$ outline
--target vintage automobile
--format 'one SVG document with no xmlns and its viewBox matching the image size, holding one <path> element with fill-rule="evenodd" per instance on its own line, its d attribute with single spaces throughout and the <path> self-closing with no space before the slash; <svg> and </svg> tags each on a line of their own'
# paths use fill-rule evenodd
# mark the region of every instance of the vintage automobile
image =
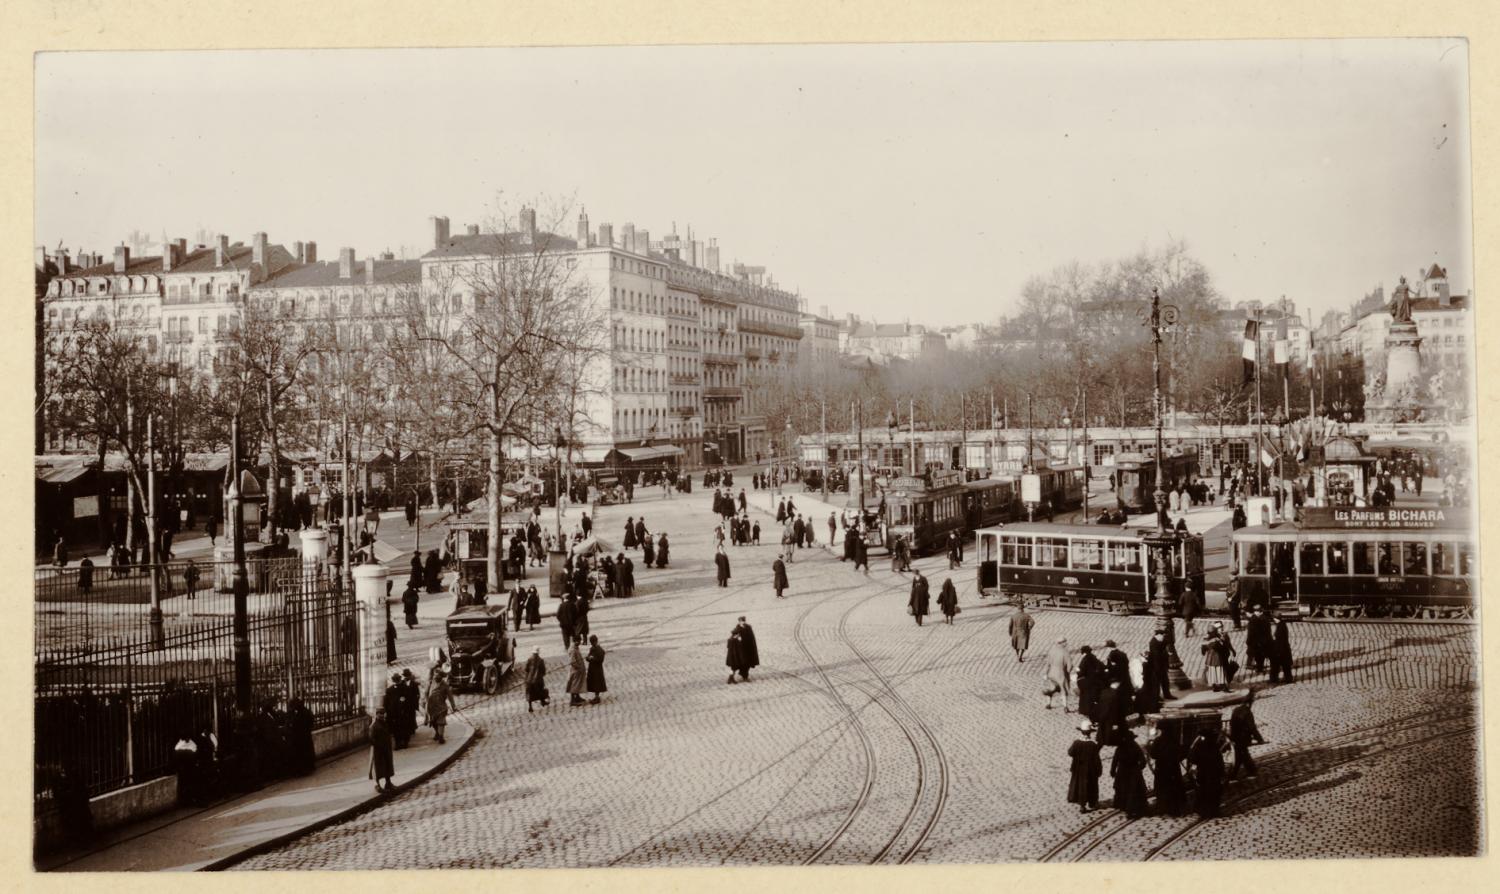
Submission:
<svg viewBox="0 0 1500 894">
<path fill-rule="evenodd" d="M 474 605 L 455 610 L 446 618 L 447 647 L 450 666 L 450 679 L 454 689 L 481 689 L 487 694 L 493 694 L 498 690 L 501 678 L 515 663 L 515 641 L 506 633 L 507 610 L 501 605 Z"/>
</svg>

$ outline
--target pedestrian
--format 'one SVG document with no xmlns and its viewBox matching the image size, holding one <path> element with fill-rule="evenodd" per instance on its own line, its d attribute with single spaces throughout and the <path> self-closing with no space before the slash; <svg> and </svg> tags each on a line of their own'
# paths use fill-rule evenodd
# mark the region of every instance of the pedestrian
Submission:
<svg viewBox="0 0 1500 894">
<path fill-rule="evenodd" d="M 387 608 L 386 645 L 386 654 L 387 664 L 394 664 L 397 659 L 397 630 Z"/>
<path fill-rule="evenodd" d="M 80 560 L 78 575 L 77 586 L 80 593 L 86 595 L 90 593 L 92 586 L 94 565 L 90 558 L 86 555 Z"/>
<path fill-rule="evenodd" d="M 564 641 L 565 649 L 573 643 L 577 613 L 577 604 L 574 594 L 569 593 L 565 598 L 562 604 L 558 606 L 556 617 Z"/>
<path fill-rule="evenodd" d="M 776 515 L 776 520 L 778 524 L 784 523 L 787 519 L 786 500 L 781 500 L 778 504 Z"/>
<path fill-rule="evenodd" d="M 917 626 L 923 626 L 923 620 L 929 609 L 929 591 L 926 578 L 918 570 L 912 580 L 909 601 L 909 612 L 915 619 Z"/>
<path fill-rule="evenodd" d="M 1242 505 L 1236 505 L 1233 511 L 1231 521 L 1232 530 L 1238 530 L 1248 525 L 1247 516 Z"/>
<path fill-rule="evenodd" d="M 827 523 L 829 534 L 829 541 L 830 550 L 834 549 L 837 542 L 836 533 L 837 535 L 837 521 L 835 513 L 830 513 Z"/>
<path fill-rule="evenodd" d="M 962 563 L 962 552 L 961 541 L 957 532 L 950 532 L 948 538 L 948 547 L 947 551 L 949 560 L 950 570 L 960 567 Z"/>
<path fill-rule="evenodd" d="M 442 591 L 441 579 L 442 573 L 441 561 L 436 550 L 429 550 L 426 559 L 424 571 L 426 590 L 431 595 Z"/>
<path fill-rule="evenodd" d="M 68 553 L 64 537 L 58 536 L 55 541 L 53 551 L 53 564 L 58 567 L 65 567 L 68 563 Z"/>
<path fill-rule="evenodd" d="M 1178 745 L 1175 735 L 1165 735 L 1160 727 L 1153 727 L 1151 737 L 1147 745 L 1147 751 L 1152 763 L 1153 783 L 1158 807 L 1170 816 L 1177 817 L 1182 815 L 1185 802 L 1185 789 Z"/>
<path fill-rule="evenodd" d="M 592 600 L 590 594 L 593 590 L 587 587 L 577 599 L 575 605 L 575 614 L 573 622 L 573 632 L 575 639 L 581 640 L 588 636 L 590 631 L 588 616 L 591 609 Z"/>
<path fill-rule="evenodd" d="M 605 652 L 599 644 L 597 635 L 589 635 L 590 648 L 586 657 L 587 666 L 586 681 L 587 690 L 594 695 L 590 702 L 596 705 L 600 703 L 600 695 L 607 691 L 607 687 L 603 667 Z"/>
<path fill-rule="evenodd" d="M 1024 663 L 1025 652 L 1029 646 L 1029 637 L 1034 624 L 1034 618 L 1025 611 L 1025 601 L 1023 597 L 1017 612 L 1009 620 L 1009 633 L 1012 647 L 1017 656 L 1019 662 Z"/>
<path fill-rule="evenodd" d="M 1241 583 L 1235 570 L 1231 568 L 1231 577 L 1226 586 L 1226 603 L 1234 629 L 1237 630 L 1241 629 Z"/>
<path fill-rule="evenodd" d="M 1258 729 L 1253 713 L 1254 689 L 1247 691 L 1245 700 L 1232 710 L 1229 723 L 1229 737 L 1233 750 L 1233 762 L 1228 772 L 1228 777 L 1231 781 L 1237 777 L 1241 769 L 1245 770 L 1249 776 L 1257 776 L 1257 768 L 1249 750 L 1251 744 L 1265 744 L 1265 740 Z"/>
<path fill-rule="evenodd" d="M 726 643 L 726 665 L 730 670 L 727 683 L 735 684 L 735 674 L 738 673 L 743 681 L 749 682 L 749 671 L 758 665 L 758 647 L 753 629 L 747 622 L 744 616 L 740 616 Z"/>
<path fill-rule="evenodd" d="M 1158 704 L 1171 698 L 1169 667 L 1169 653 L 1164 631 L 1156 630 L 1148 644 L 1144 672 L 1145 686 L 1152 689 L 1157 695 L 1153 700 Z"/>
<path fill-rule="evenodd" d="M 1130 701 L 1118 680 L 1112 679 L 1099 695 L 1095 716 L 1095 721 L 1098 727 L 1098 740 L 1101 746 L 1114 746 L 1118 744 L 1120 734 L 1125 726 L 1130 705 Z"/>
<path fill-rule="evenodd" d="M 1098 703 L 1100 694 L 1105 684 L 1105 667 L 1098 657 L 1094 655 L 1091 646 L 1086 644 L 1080 647 L 1080 657 L 1076 665 L 1077 684 L 1076 689 L 1079 699 L 1079 713 L 1097 722 Z"/>
<path fill-rule="evenodd" d="M 773 573 L 773 588 L 778 599 L 784 598 L 784 590 L 789 589 L 789 584 L 783 554 L 778 554 L 777 558 L 773 563 L 772 569 Z"/>
<path fill-rule="evenodd" d="M 960 612 L 956 589 L 950 577 L 944 579 L 940 592 L 938 602 L 945 619 L 945 623 L 949 625 L 953 624 L 953 616 Z"/>
<path fill-rule="evenodd" d="M 1256 605 L 1248 622 L 1245 643 L 1247 664 L 1257 673 L 1264 672 L 1266 660 L 1270 658 L 1273 647 L 1273 638 L 1272 623 L 1261 605 Z"/>
<path fill-rule="evenodd" d="M 1232 676 L 1229 668 L 1234 650 L 1232 645 L 1223 633 L 1221 623 L 1216 621 L 1200 648 L 1205 660 L 1205 681 L 1215 693 L 1228 691 L 1228 684 Z"/>
<path fill-rule="evenodd" d="M 856 532 L 854 528 L 846 526 L 844 536 L 843 553 L 841 557 L 841 562 L 854 560 L 856 549 Z"/>
<path fill-rule="evenodd" d="M 1092 739 L 1094 727 L 1090 721 L 1082 720 L 1078 725 L 1079 737 L 1069 746 L 1068 753 L 1071 762 L 1069 786 L 1067 796 L 1068 803 L 1078 804 L 1080 813 L 1086 813 L 1098 807 L 1098 783 L 1103 770 L 1100 758 L 1100 744 Z"/>
<path fill-rule="evenodd" d="M 1159 692 L 1154 680 L 1149 679 L 1147 675 L 1151 660 L 1149 649 L 1141 651 L 1138 656 L 1130 661 L 1130 672 L 1134 702 L 1134 710 L 1143 716 L 1159 711 L 1161 706 Z"/>
<path fill-rule="evenodd" d="M 643 554 L 643 567 L 650 568 L 653 564 L 655 560 L 655 547 L 654 542 L 648 531 L 640 541 Z"/>
<path fill-rule="evenodd" d="M 1219 732 L 1199 734 L 1188 748 L 1188 761 L 1193 770 L 1197 790 L 1195 808 L 1201 818 L 1210 818 L 1218 816 L 1220 811 L 1224 770 L 1218 742 Z"/>
<path fill-rule="evenodd" d="M 1104 661 L 1108 679 L 1119 683 L 1122 690 L 1122 697 L 1125 702 L 1126 714 L 1128 715 L 1130 706 L 1134 704 L 1134 686 L 1131 679 L 1128 656 L 1119 648 L 1113 639 L 1105 641 L 1106 652 Z"/>
<path fill-rule="evenodd" d="M 722 588 L 727 587 L 731 577 L 729 560 L 727 555 L 720 546 L 715 556 L 715 561 L 718 586 Z"/>
<path fill-rule="evenodd" d="M 1043 693 L 1046 697 L 1045 709 L 1053 709 L 1053 697 L 1060 693 L 1063 695 L 1065 713 L 1071 713 L 1069 702 L 1071 693 L 1070 678 L 1070 668 L 1071 658 L 1065 637 L 1059 637 L 1049 650 L 1046 660 Z"/>
<path fill-rule="evenodd" d="M 1199 610 L 1199 604 L 1196 592 L 1190 588 L 1186 588 L 1181 594 L 1179 611 L 1184 621 L 1184 638 L 1196 635 L 1194 622 Z"/>
<path fill-rule="evenodd" d="M 1146 814 L 1148 807 L 1148 795 L 1143 773 L 1147 762 L 1146 757 L 1131 730 L 1123 729 L 1119 731 L 1119 743 L 1113 754 L 1111 772 L 1114 783 L 1113 807 L 1123 812 L 1130 819 L 1138 819 Z"/>
<path fill-rule="evenodd" d="M 658 537 L 656 568 L 666 568 L 668 564 L 669 546 L 667 534 L 664 532 Z"/>
<path fill-rule="evenodd" d="M 569 675 L 566 685 L 566 690 L 570 697 L 570 706 L 579 706 L 585 704 L 581 696 L 585 690 L 587 683 L 587 670 L 585 660 L 580 650 L 581 637 L 575 637 L 568 647 Z"/>
<path fill-rule="evenodd" d="M 870 572 L 868 558 L 868 545 L 861 533 L 856 532 L 855 545 L 854 566 L 856 570 L 863 568 L 865 574 L 868 578 Z"/>
<path fill-rule="evenodd" d="M 403 608 L 405 622 L 409 629 L 415 628 L 418 624 L 417 610 L 420 603 L 420 597 L 417 589 L 418 577 L 413 577 L 408 583 L 402 594 L 401 600 Z"/>
<path fill-rule="evenodd" d="M 407 501 L 404 508 L 404 512 L 408 527 L 412 527 L 416 522 L 418 515 L 417 505 L 414 498 Z"/>
<path fill-rule="evenodd" d="M 530 586 L 527 590 L 526 607 L 526 619 L 529 630 L 534 630 L 537 624 L 541 623 L 539 595 L 535 586 Z"/>
<path fill-rule="evenodd" d="M 545 685 L 546 667 L 545 660 L 540 656 L 540 646 L 533 646 L 531 655 L 524 665 L 523 672 L 528 713 L 534 712 L 534 702 L 540 702 L 544 708 L 550 704 L 550 697 Z"/>
<path fill-rule="evenodd" d="M 369 778 L 375 780 L 375 791 L 383 793 L 393 791 L 394 760 L 391 733 L 385 708 L 378 708 L 367 732 L 367 737 L 371 747 L 371 759 L 369 773 Z"/>
<path fill-rule="evenodd" d="M 427 725 L 431 726 L 435 733 L 435 741 L 439 744 L 445 744 L 446 718 L 450 708 L 456 709 L 456 701 L 447 682 L 447 675 L 440 672 L 435 674 L 428 688 L 425 705 Z"/>
<path fill-rule="evenodd" d="M 634 532 L 637 544 L 645 544 L 649 537 L 648 529 L 643 516 L 637 518 Z"/>
<path fill-rule="evenodd" d="M 397 672 L 392 674 L 390 683 L 383 692 L 382 703 L 395 748 L 399 750 L 406 748 L 411 735 L 405 728 L 405 717 L 406 713 L 404 703 L 408 696 L 401 674 Z"/>
<path fill-rule="evenodd" d="M 1289 628 L 1284 618 L 1276 617 L 1270 650 L 1270 683 L 1275 684 L 1282 682 L 1293 683 L 1292 669 L 1293 659 L 1289 636 Z"/>
<path fill-rule="evenodd" d="M 215 545 L 216 538 L 218 530 L 218 519 L 217 514 L 210 513 L 205 525 L 205 531 L 210 539 L 211 546 Z"/>
<path fill-rule="evenodd" d="M 512 592 L 507 603 L 507 611 L 512 621 L 513 631 L 519 632 L 524 618 L 526 595 L 525 589 L 517 586 Z"/>
<path fill-rule="evenodd" d="M 294 697 L 289 700 L 284 720 L 286 732 L 288 770 L 293 776 L 304 776 L 309 775 L 315 770 L 316 756 L 313 738 L 314 720 L 312 713 L 301 698 Z"/>
<path fill-rule="evenodd" d="M 628 517 L 624 527 L 624 531 L 623 548 L 627 550 L 634 549 L 637 545 L 634 526 L 634 517 Z"/>
</svg>

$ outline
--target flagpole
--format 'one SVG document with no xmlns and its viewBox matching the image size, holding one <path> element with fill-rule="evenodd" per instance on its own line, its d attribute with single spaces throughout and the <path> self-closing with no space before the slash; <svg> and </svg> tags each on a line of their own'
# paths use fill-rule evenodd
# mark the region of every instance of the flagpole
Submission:
<svg viewBox="0 0 1500 894">
<path fill-rule="evenodd" d="M 1257 467 L 1258 495 L 1263 495 L 1265 487 L 1264 472 L 1264 464 L 1261 458 L 1264 440 L 1263 435 L 1263 413 L 1261 383 L 1261 315 L 1260 308 L 1256 307 L 1255 312 L 1255 351 L 1256 355 L 1255 368 L 1256 405 L 1257 427 L 1257 442 L 1255 446 L 1255 463 Z"/>
</svg>

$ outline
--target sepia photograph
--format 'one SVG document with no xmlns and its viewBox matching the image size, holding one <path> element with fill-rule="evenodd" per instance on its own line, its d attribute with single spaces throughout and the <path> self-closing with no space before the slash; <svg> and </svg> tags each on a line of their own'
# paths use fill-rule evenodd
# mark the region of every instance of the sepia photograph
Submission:
<svg viewBox="0 0 1500 894">
<path fill-rule="evenodd" d="M 38 872 L 774 867 L 1481 858 L 1485 842 L 1470 45 L 1462 36 L 1368 39 L 746 44 L 481 48 L 39 51 L 34 61 L 33 869 Z"/>
</svg>

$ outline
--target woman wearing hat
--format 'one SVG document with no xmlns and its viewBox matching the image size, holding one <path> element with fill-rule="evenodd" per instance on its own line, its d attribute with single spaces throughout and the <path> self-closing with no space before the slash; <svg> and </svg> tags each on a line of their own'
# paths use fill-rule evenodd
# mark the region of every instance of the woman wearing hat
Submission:
<svg viewBox="0 0 1500 894">
<path fill-rule="evenodd" d="M 1215 622 L 1200 649 L 1205 659 L 1205 682 L 1216 692 L 1228 691 L 1228 666 L 1234 653 L 1234 649 L 1223 630 L 1222 622 Z"/>
<path fill-rule="evenodd" d="M 1147 811 L 1148 805 L 1147 790 L 1143 774 L 1146 763 L 1146 757 L 1130 729 L 1122 729 L 1117 734 L 1118 738 L 1112 761 L 1111 774 L 1114 781 L 1113 807 L 1122 811 L 1131 819 L 1141 818 Z"/>
<path fill-rule="evenodd" d="M 540 701 L 543 707 L 550 705 L 550 697 L 545 685 L 546 665 L 540 654 L 540 646 L 533 646 L 532 653 L 525 663 L 523 670 L 525 685 L 525 692 L 529 713 L 533 712 L 533 703 Z"/>
<path fill-rule="evenodd" d="M 1100 746 L 1092 737 L 1094 726 L 1089 720 L 1083 720 L 1078 724 L 1079 736 L 1070 746 L 1068 752 L 1071 761 L 1070 780 L 1067 796 L 1068 803 L 1079 804 L 1080 813 L 1086 813 L 1098 807 L 1098 782 L 1102 772 L 1102 765 L 1099 754 Z"/>
<path fill-rule="evenodd" d="M 586 664 L 580 649 L 581 637 L 575 637 L 569 647 L 568 654 L 570 674 L 566 684 L 566 690 L 570 696 L 570 706 L 584 705 L 584 701 L 581 697 L 586 687 Z"/>
<path fill-rule="evenodd" d="M 434 729 L 436 742 L 440 744 L 445 742 L 446 717 L 450 708 L 456 709 L 456 702 L 447 681 L 447 673 L 439 672 L 433 676 L 427 692 L 426 703 L 427 723 Z"/>
</svg>

